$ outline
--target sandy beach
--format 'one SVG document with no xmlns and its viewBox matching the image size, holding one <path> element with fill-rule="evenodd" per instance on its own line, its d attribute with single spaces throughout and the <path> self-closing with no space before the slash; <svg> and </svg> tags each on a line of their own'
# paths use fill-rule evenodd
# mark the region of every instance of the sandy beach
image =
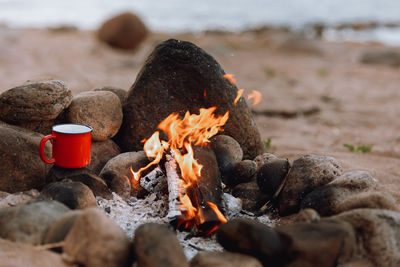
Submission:
<svg viewBox="0 0 400 267">
<path fill-rule="evenodd" d="M 384 50 L 389 48 L 379 43 L 361 43 L 329 42 L 322 40 L 305 40 L 285 31 L 266 30 L 231 33 L 211 32 L 199 34 L 185 33 L 178 34 L 152 33 L 143 45 L 133 53 L 113 49 L 97 41 L 93 32 L 70 29 L 13 29 L 2 26 L 0 30 L 0 93 L 29 80 L 58 79 L 65 82 L 74 94 L 101 86 L 110 85 L 129 90 L 148 55 L 159 42 L 172 38 L 190 41 L 201 47 L 218 61 L 227 73 L 235 74 L 238 88 L 245 88 L 245 95 L 256 89 L 264 95 L 262 102 L 252 108 L 263 140 L 271 139 L 269 150 L 279 156 L 293 160 L 301 154 L 309 153 L 333 156 L 341 162 L 345 170 L 361 169 L 368 170 L 381 182 L 383 189 L 393 194 L 400 204 L 400 175 L 399 171 L 400 161 L 400 94 L 398 86 L 400 82 L 399 69 L 388 66 L 361 64 L 359 60 L 363 52 L 373 50 Z M 371 147 L 372 151 L 367 153 L 351 152 L 343 144 Z M 400 51 L 392 46 L 391 50 Z"/>
</svg>

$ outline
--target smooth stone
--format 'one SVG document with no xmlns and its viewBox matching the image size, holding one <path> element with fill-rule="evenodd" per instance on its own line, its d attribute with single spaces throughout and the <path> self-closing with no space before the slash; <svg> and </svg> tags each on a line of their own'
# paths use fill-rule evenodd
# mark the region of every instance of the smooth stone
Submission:
<svg viewBox="0 0 400 267">
<path fill-rule="evenodd" d="M 235 164 L 232 169 L 231 176 L 230 176 L 228 181 L 227 182 L 228 185 L 233 185 L 233 186 L 238 184 L 245 183 L 249 182 L 255 178 L 256 170 L 257 172 L 257 165 L 255 161 L 249 160 L 244 160 Z"/>
<path fill-rule="evenodd" d="M 173 267 L 187 267 L 189 266 L 182 248 L 174 232 L 164 225 L 153 223 L 147 223 L 139 226 L 135 231 L 134 244 L 134 252 L 136 261 L 140 267 L 166 266 Z"/>
<path fill-rule="evenodd" d="M 74 210 L 66 213 L 56 220 L 49 228 L 45 235 L 43 240 L 43 244 L 46 244 L 57 243 L 65 240 L 65 238 L 74 224 L 76 220 L 83 212 L 82 210 Z"/>
<path fill-rule="evenodd" d="M 68 122 L 88 125 L 93 128 L 92 136 L 92 140 L 97 141 L 104 141 L 116 135 L 122 123 L 122 116 L 123 116 L 121 103 L 117 95 L 111 92 L 105 91 L 87 91 L 79 94 L 74 97 L 67 111 L 66 116 Z"/>
<path fill-rule="evenodd" d="M 122 106 L 124 104 L 126 99 L 127 93 L 127 91 L 121 88 L 116 87 L 112 86 L 100 86 L 102 87 L 97 87 L 92 90 L 95 91 L 108 91 L 113 93 L 117 95 L 120 100 Z"/>
<path fill-rule="evenodd" d="M 298 212 L 300 208 L 300 204 L 302 200 L 307 194 L 320 187 L 330 182 L 342 174 L 342 169 L 339 163 L 334 158 L 326 156 L 305 155 L 294 161 L 290 170 L 285 179 L 285 183 L 279 197 L 279 214 L 283 216 Z"/>
<path fill-rule="evenodd" d="M 46 200 L 0 209 L 0 237 L 8 240 L 35 245 L 41 244 L 48 229 L 56 220 L 69 211 L 70 209 L 60 202 L 50 200 Z"/>
<path fill-rule="evenodd" d="M 254 159 L 257 165 L 257 170 L 263 166 L 264 165 L 268 163 L 277 158 L 274 154 L 268 153 L 262 153 L 264 154 L 257 155 Z"/>
<path fill-rule="evenodd" d="M 280 186 L 284 180 L 290 168 L 290 162 L 286 159 L 276 158 L 267 163 L 260 167 L 257 173 L 257 183 L 261 191 L 266 194 L 272 197 L 278 190 Z"/>
<path fill-rule="evenodd" d="M 108 139 L 108 140 L 97 142 L 92 142 L 91 151 L 91 158 L 90 163 L 86 168 L 93 172 L 94 174 L 99 175 L 102 169 L 109 160 L 114 157 L 120 154 L 121 152 L 119 147 L 112 140 Z"/>
<path fill-rule="evenodd" d="M 72 262 L 88 267 L 106 266 L 111 267 L 127 266 L 130 256 L 131 244 L 125 232 L 101 211 L 96 208 L 87 208 L 76 219 L 68 233 L 65 239 L 65 243 L 63 246 L 63 251 Z"/>
<path fill-rule="evenodd" d="M 255 211 L 259 209 L 262 205 L 261 203 L 265 202 L 268 197 L 269 199 L 269 197 L 261 192 L 258 185 L 257 185 L 256 181 L 252 181 L 248 183 L 243 183 L 238 185 L 234 187 L 232 191 L 232 195 L 242 200 L 242 208 L 245 210 L 251 211 Z"/>
<path fill-rule="evenodd" d="M 192 267 L 205 267 L 209 266 L 218 267 L 262 267 L 263 265 L 256 258 L 246 255 L 237 253 L 225 252 L 200 252 L 191 260 L 190 265 Z"/>
</svg>

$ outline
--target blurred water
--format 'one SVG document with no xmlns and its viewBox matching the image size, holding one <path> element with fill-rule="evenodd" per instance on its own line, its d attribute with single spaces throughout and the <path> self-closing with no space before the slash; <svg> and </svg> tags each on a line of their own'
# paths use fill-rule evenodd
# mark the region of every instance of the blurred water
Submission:
<svg viewBox="0 0 400 267">
<path fill-rule="evenodd" d="M 285 25 L 293 27 L 301 27 L 310 23 L 321 22 L 327 24 L 336 24 L 346 22 L 368 21 L 391 22 L 400 20 L 400 0 L 394 0 L 256 0 L 203 0 L 199 1 L 171 0 L 162 1 L 152 0 L 52 0 L 0 0 L 0 22 L 11 26 L 36 27 L 66 25 L 73 25 L 85 29 L 96 29 L 106 18 L 123 11 L 131 11 L 139 15 L 152 30 L 173 32 L 189 30 L 196 31 L 207 29 L 215 29 L 238 30 L 259 25 L 269 24 L 276 25 Z"/>
</svg>

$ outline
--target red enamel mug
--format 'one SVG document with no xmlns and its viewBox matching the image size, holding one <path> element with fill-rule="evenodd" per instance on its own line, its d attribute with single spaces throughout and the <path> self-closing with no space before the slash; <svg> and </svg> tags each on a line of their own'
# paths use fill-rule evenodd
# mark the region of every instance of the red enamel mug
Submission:
<svg viewBox="0 0 400 267">
<path fill-rule="evenodd" d="M 46 163 L 51 164 L 53 163 L 59 167 L 68 168 L 82 168 L 90 164 L 91 144 L 91 134 L 93 129 L 89 126 L 81 124 L 60 124 L 52 127 L 52 134 L 44 136 L 41 141 L 39 147 L 39 154 L 41 159 Z M 47 141 L 53 139 L 52 148 L 52 159 L 47 159 L 44 154 L 44 148 Z"/>
</svg>

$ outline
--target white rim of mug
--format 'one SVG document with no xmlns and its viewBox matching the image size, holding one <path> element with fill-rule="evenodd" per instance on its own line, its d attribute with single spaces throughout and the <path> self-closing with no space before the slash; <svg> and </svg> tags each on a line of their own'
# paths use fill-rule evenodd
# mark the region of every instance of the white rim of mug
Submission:
<svg viewBox="0 0 400 267">
<path fill-rule="evenodd" d="M 57 133 L 66 134 L 76 135 L 81 134 L 89 133 L 93 131 L 93 128 L 91 126 L 84 124 L 69 123 L 65 123 L 63 124 L 59 124 L 52 126 L 52 131 Z M 58 130 L 58 131 L 53 128 L 60 126 L 64 126 L 62 125 L 74 125 L 87 127 L 88 129 L 87 131 L 83 131 L 78 133 L 74 133 L 64 132 Z"/>
</svg>

